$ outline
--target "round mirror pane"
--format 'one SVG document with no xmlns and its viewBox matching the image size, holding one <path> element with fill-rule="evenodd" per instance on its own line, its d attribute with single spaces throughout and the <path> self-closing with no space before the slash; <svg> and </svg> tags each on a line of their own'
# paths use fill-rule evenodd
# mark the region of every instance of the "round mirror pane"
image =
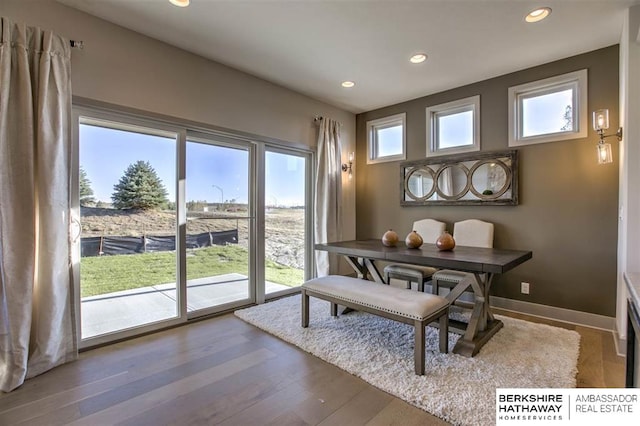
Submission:
<svg viewBox="0 0 640 426">
<path fill-rule="evenodd" d="M 449 200 L 455 200 L 461 198 L 469 189 L 468 174 L 468 170 L 463 164 L 453 164 L 449 165 L 446 165 L 439 170 L 436 177 L 437 185 L 437 192 L 440 197 Z"/>
<path fill-rule="evenodd" d="M 482 199 L 494 199 L 499 197 L 505 193 L 509 187 L 510 179 L 510 171 L 507 165 L 503 162 L 499 160 L 480 161 L 470 170 L 471 178 L 471 191 L 478 197 Z"/>
<path fill-rule="evenodd" d="M 402 206 L 427 205 L 518 205 L 518 158 L 516 150 L 501 151 L 484 152 L 461 155 L 451 155 L 407 161 L 400 165 L 400 201 Z"/>
<path fill-rule="evenodd" d="M 434 172 L 429 167 L 425 168 L 414 169 L 408 173 L 405 179 L 405 189 L 406 195 L 415 200 L 425 200 L 431 197 L 435 191 L 434 178 Z"/>
</svg>

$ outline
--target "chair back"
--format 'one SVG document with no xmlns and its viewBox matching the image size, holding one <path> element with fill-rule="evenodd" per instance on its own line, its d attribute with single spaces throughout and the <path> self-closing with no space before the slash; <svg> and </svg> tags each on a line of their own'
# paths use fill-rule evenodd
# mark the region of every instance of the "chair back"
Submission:
<svg viewBox="0 0 640 426">
<path fill-rule="evenodd" d="M 437 221 L 432 219 L 425 219 L 414 222 L 413 228 L 422 238 L 425 243 L 431 244 L 435 244 L 436 241 L 445 230 L 446 226 L 444 222 Z"/>
<path fill-rule="evenodd" d="M 474 219 L 462 221 L 454 223 L 454 235 L 453 235 L 456 245 L 474 247 L 493 248 L 494 226 L 492 223 Z"/>
</svg>

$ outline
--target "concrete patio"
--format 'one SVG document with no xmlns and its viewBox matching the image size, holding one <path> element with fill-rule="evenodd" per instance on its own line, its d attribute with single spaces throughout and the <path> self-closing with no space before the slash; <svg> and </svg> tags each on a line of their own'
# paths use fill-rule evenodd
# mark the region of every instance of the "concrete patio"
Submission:
<svg viewBox="0 0 640 426">
<path fill-rule="evenodd" d="M 130 328 L 174 317 L 176 316 L 176 283 L 167 283 L 157 285 L 84 298 L 81 301 L 82 327 L 82 337 L 86 338 Z M 191 280 L 187 281 L 187 311 L 190 312 L 248 298 L 248 278 L 244 275 L 233 273 Z M 280 284 L 266 282 L 266 294 L 272 293 L 290 288 Z"/>
</svg>

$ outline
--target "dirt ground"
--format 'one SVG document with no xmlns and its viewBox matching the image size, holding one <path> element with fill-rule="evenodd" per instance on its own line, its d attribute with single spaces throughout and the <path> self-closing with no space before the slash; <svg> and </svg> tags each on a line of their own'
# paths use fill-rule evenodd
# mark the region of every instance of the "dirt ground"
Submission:
<svg viewBox="0 0 640 426">
<path fill-rule="evenodd" d="M 172 211 L 133 211 L 99 208 L 81 207 L 82 237 L 103 236 L 175 235 L 176 226 L 176 213 Z M 266 212 L 265 233 L 265 256 L 269 259 L 288 266 L 302 269 L 304 265 L 304 209 L 270 209 Z M 191 212 L 187 214 L 187 234 L 238 229 L 239 245 L 248 247 L 248 231 L 251 220 L 247 218 L 247 212 L 241 211 L 223 212 Z"/>
</svg>

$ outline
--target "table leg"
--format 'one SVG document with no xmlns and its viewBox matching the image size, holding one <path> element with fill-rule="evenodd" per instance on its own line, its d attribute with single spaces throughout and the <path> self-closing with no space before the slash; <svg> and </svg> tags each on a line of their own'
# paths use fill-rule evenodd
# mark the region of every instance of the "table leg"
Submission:
<svg viewBox="0 0 640 426">
<path fill-rule="evenodd" d="M 488 300 L 485 296 L 485 284 L 479 274 L 473 274 L 474 279 L 471 283 L 471 286 L 474 292 L 474 314 L 478 307 L 478 311 L 475 317 L 472 313 L 472 319 L 476 319 L 474 325 L 474 331 L 485 331 L 487 323 L 486 318 L 488 304 Z"/>
<path fill-rule="evenodd" d="M 473 288 L 475 298 L 473 311 L 465 333 L 458 341 L 454 347 L 453 352 L 464 356 L 471 357 L 478 353 L 482 347 L 503 325 L 501 321 L 495 320 L 491 311 L 489 304 L 489 291 L 493 278 L 493 274 L 486 274 L 486 281 L 478 274 L 474 274 L 474 281 L 461 282 L 451 292 L 456 292 L 450 302 L 458 298 L 463 291 L 470 286 Z"/>
<path fill-rule="evenodd" d="M 376 266 L 373 259 L 365 258 L 364 263 L 369 273 L 375 282 L 379 283 L 386 284 L 382 276 Z"/>
<path fill-rule="evenodd" d="M 471 284 L 470 281 L 466 280 L 462 281 L 455 286 L 445 297 L 449 302 L 451 304 L 463 294 Z"/>
<path fill-rule="evenodd" d="M 369 274 L 373 281 L 380 283 L 385 283 L 383 278 L 378 269 L 373 259 L 365 258 L 360 258 L 349 256 L 345 256 L 345 259 L 352 268 L 356 273 L 358 278 L 363 279 L 367 279 Z"/>
<path fill-rule="evenodd" d="M 490 322 L 495 321 L 492 311 L 490 307 L 490 296 L 489 294 L 493 279 L 494 275 L 492 274 L 488 274 L 487 276 L 487 280 L 484 286 L 484 290 L 486 301 L 486 307 L 487 313 L 486 311 L 487 321 Z"/>
<path fill-rule="evenodd" d="M 362 279 L 366 279 L 367 268 L 364 264 L 363 259 L 350 256 L 343 256 L 347 262 L 352 268 L 356 273 L 358 278 Z"/>
</svg>

